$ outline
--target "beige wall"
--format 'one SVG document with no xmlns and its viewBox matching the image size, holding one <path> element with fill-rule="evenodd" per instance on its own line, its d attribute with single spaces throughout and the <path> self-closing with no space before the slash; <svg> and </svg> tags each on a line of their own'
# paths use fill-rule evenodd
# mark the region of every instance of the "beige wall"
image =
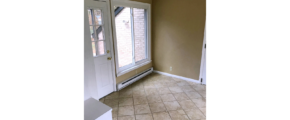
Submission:
<svg viewBox="0 0 290 120">
<path fill-rule="evenodd" d="M 190 78 L 198 80 L 199 76 L 202 51 L 202 47 L 204 31 L 205 23 L 205 0 L 153 0 L 152 3 L 152 54 L 153 68 L 156 70 L 172 74 Z M 170 66 L 172 66 L 173 71 L 170 71 Z"/>
<path fill-rule="evenodd" d="M 116 82 L 117 84 L 123 81 L 128 79 L 129 78 L 134 77 L 132 76 L 136 75 L 136 70 L 138 75 L 140 72 L 144 72 L 143 71 L 148 69 L 152 67 L 152 63 L 150 63 L 133 71 L 127 73 L 121 76 L 117 77 L 116 78 Z M 152 0 L 132 0 L 130 1 L 135 1 L 140 2 L 152 4 Z M 119 0 L 122 1 L 129 1 L 127 0 Z"/>
</svg>

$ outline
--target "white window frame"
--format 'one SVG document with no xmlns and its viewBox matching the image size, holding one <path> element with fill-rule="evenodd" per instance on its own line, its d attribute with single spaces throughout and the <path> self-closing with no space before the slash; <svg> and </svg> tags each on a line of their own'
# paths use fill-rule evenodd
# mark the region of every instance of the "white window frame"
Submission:
<svg viewBox="0 0 290 120">
<path fill-rule="evenodd" d="M 151 5 L 147 3 L 136 2 L 132 1 L 121 1 L 113 0 L 111 6 L 112 15 L 111 13 L 112 19 L 113 31 L 114 43 L 114 47 L 116 59 L 115 58 L 116 64 L 116 71 L 117 77 L 118 77 L 127 73 L 143 66 L 147 64 L 151 63 Z M 120 68 L 119 66 L 118 55 L 118 50 L 116 33 L 115 20 L 114 10 L 114 6 L 118 6 L 127 7 L 137 8 L 146 9 L 146 13 L 147 21 L 146 25 L 147 27 L 146 31 L 147 35 L 147 40 L 146 42 L 147 46 L 146 51 L 147 59 L 146 59 L 136 62 L 134 60 L 133 63 L 125 66 Z M 132 46 L 133 50 L 134 52 L 134 48 Z M 134 31 L 134 29 L 131 30 Z M 134 61 L 135 63 L 134 65 Z"/>
</svg>

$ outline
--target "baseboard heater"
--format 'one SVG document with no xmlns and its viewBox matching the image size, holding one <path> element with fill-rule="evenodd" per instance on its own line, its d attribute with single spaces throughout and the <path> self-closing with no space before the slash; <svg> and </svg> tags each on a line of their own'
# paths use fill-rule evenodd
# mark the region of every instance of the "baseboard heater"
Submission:
<svg viewBox="0 0 290 120">
<path fill-rule="evenodd" d="M 117 87 L 118 91 L 133 83 L 138 80 L 149 74 L 153 72 L 153 67 L 151 67 L 151 68 L 140 73 L 139 74 L 132 77 L 125 81 L 118 84 Z"/>
</svg>

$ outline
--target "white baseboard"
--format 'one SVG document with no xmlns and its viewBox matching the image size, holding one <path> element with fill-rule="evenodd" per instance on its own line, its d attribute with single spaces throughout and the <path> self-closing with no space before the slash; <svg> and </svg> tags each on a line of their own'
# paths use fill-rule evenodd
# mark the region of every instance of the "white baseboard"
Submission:
<svg viewBox="0 0 290 120">
<path fill-rule="evenodd" d="M 154 70 L 153 72 L 164 75 L 172 77 L 177 78 L 188 81 L 197 83 L 201 83 L 199 82 L 201 81 L 193 79 L 180 76 L 167 73 Z"/>
</svg>

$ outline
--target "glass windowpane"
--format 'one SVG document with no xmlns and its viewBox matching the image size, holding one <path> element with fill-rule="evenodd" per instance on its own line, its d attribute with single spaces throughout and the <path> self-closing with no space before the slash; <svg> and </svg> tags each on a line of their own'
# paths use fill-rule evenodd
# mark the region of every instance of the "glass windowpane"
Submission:
<svg viewBox="0 0 290 120">
<path fill-rule="evenodd" d="M 100 9 L 96 9 L 95 11 L 94 9 L 94 13 L 95 17 L 94 15 L 95 19 L 94 17 L 95 21 L 95 25 L 101 25 L 102 23 L 102 14 Z"/>
<path fill-rule="evenodd" d="M 105 42 L 103 41 L 98 41 L 98 55 L 102 55 L 105 54 Z"/>
<path fill-rule="evenodd" d="M 134 22 L 134 46 L 135 62 L 142 61 L 140 60 L 146 59 L 146 50 L 147 46 L 146 41 L 146 28 L 145 13 L 145 9 L 133 8 Z"/>
<path fill-rule="evenodd" d="M 101 26 L 96 26 L 97 39 L 100 40 L 104 40 L 103 27 Z"/>
<path fill-rule="evenodd" d="M 96 51 L 95 42 L 92 42 L 92 46 L 93 56 L 96 56 Z"/>
<path fill-rule="evenodd" d="M 91 17 L 92 13 L 91 15 L 91 9 L 88 9 L 88 15 L 89 21 L 89 25 L 92 25 L 92 15 Z"/>
</svg>

